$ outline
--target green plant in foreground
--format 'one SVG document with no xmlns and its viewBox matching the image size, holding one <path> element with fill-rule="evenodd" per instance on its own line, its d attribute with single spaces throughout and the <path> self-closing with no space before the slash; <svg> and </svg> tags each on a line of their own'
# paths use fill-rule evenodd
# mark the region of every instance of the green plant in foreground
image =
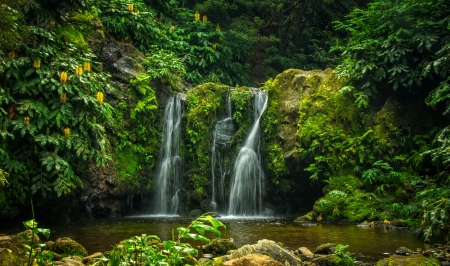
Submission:
<svg viewBox="0 0 450 266">
<path fill-rule="evenodd" d="M 31 243 L 30 245 L 24 244 L 28 254 L 28 260 L 26 264 L 27 266 L 36 265 L 46 265 L 52 260 L 54 255 L 53 252 L 49 252 L 48 257 L 42 252 L 46 249 L 46 244 L 35 243 L 35 234 L 41 233 L 48 239 L 50 235 L 50 229 L 39 228 L 37 227 L 38 223 L 34 220 L 34 212 L 33 203 L 31 199 L 32 214 L 33 218 L 31 220 L 23 222 L 23 223 L 27 230 L 31 230 L 31 235 L 25 234 L 19 234 L 19 237 Z"/>
<path fill-rule="evenodd" d="M 338 244 L 335 250 L 335 254 L 339 257 L 339 260 L 337 265 L 347 266 L 354 265 L 356 258 L 352 257 L 351 257 L 349 252 L 345 252 L 344 249 L 345 249 L 349 246 L 347 245 Z"/>
<path fill-rule="evenodd" d="M 211 216 L 209 212 L 195 219 L 188 227 L 177 227 L 178 237 L 175 241 L 174 232 L 172 234 L 172 240 L 162 241 L 158 236 L 142 234 L 141 236 L 136 236 L 127 240 L 123 241 L 117 245 L 109 253 L 109 260 L 105 258 L 100 259 L 99 262 L 102 263 L 107 261 L 109 266 L 130 265 L 189 265 L 197 263 L 194 257 L 198 255 L 198 250 L 192 247 L 190 244 L 181 242 L 182 239 L 190 239 L 202 241 L 209 243 L 211 240 L 204 236 L 204 232 L 211 232 L 215 234 L 218 239 L 221 236 L 220 227 L 227 229 L 225 225 Z M 196 233 L 192 233 L 191 229 L 195 229 Z"/>
</svg>

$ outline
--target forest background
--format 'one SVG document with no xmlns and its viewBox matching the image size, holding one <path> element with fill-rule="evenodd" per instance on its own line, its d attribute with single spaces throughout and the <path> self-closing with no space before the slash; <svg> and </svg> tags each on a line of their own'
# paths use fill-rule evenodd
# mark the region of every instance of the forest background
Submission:
<svg viewBox="0 0 450 266">
<path fill-rule="evenodd" d="M 25 215 L 31 196 L 37 203 L 37 209 L 46 210 L 49 203 L 61 197 L 67 202 L 77 198 L 77 191 L 84 189 L 83 174 L 93 163 L 98 167 L 110 165 L 113 158 L 118 178 L 117 194 L 131 198 L 146 195 L 152 188 L 151 180 L 142 171 L 155 168 L 160 142 L 159 103 L 155 82 L 165 84 L 174 92 L 181 81 L 194 86 L 208 82 L 236 87 L 250 86 L 270 88 L 277 85 L 275 76 L 286 69 L 297 68 L 305 70 L 333 68 L 339 79 L 339 97 L 350 99 L 355 108 L 321 110 L 327 118 L 315 120 L 299 120 L 302 129 L 297 132 L 297 148 L 302 172 L 311 180 L 320 182 L 323 192 L 317 193 L 311 219 L 362 221 L 366 220 L 394 220 L 411 225 L 424 226 L 424 239 L 429 239 L 434 231 L 449 231 L 450 187 L 448 168 L 450 159 L 449 144 L 450 130 L 448 121 L 450 88 L 450 6 L 445 0 L 383 0 L 369 1 L 335 0 L 191 1 L 163 0 L 141 1 L 108 0 L 102 1 L 0 0 L 0 23 L 0 216 L 5 219 Z M 110 104 L 105 97 L 123 89 L 114 82 L 120 79 L 86 38 L 100 32 L 103 37 L 122 44 L 136 47 L 145 57 L 142 63 L 146 72 L 131 79 L 128 85 L 134 102 L 120 101 Z M 268 146 L 265 152 L 270 159 L 271 189 L 282 199 L 292 198 L 299 181 L 288 168 L 276 143 Z M 200 189 L 207 184 L 205 175 L 190 175 L 192 197 L 205 198 L 205 192 Z M 377 117 L 384 122 L 378 128 L 370 126 L 369 120 L 395 96 L 397 113 L 384 112 Z M 199 131 L 192 128 L 186 132 L 193 152 L 198 152 Z M 270 133 L 280 123 L 269 114 L 264 129 Z M 202 102 L 198 104 L 215 111 L 220 103 Z M 200 155 L 192 163 L 201 168 L 207 160 Z M 300 203 L 292 200 L 292 207 Z"/>
</svg>

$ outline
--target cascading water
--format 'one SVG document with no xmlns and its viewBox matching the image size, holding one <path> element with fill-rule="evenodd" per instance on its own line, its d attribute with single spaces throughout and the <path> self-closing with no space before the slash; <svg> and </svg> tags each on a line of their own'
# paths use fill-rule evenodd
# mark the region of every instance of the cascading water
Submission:
<svg viewBox="0 0 450 266">
<path fill-rule="evenodd" d="M 213 140 L 211 160 L 212 182 L 212 200 L 209 206 L 215 211 L 217 211 L 216 186 L 216 174 L 220 179 L 219 187 L 220 195 L 220 201 L 224 206 L 226 201 L 225 190 L 225 180 L 226 176 L 230 174 L 229 159 L 227 162 L 226 149 L 224 152 L 223 149 L 228 147 L 231 142 L 235 130 L 232 118 L 231 103 L 231 92 L 229 92 L 226 101 L 226 117 L 222 120 L 218 121 L 215 127 L 213 135 Z"/>
<path fill-rule="evenodd" d="M 181 187 L 182 167 L 182 160 L 180 156 L 180 143 L 181 127 L 182 107 L 180 95 L 176 95 L 171 97 L 168 101 L 165 109 L 163 130 L 162 135 L 163 139 L 160 151 L 157 175 L 155 181 L 154 213 L 162 215 L 175 215 L 177 211 L 179 202 L 178 193 Z"/>
<path fill-rule="evenodd" d="M 264 214 L 263 205 L 262 203 L 265 191 L 264 188 L 264 173 L 261 164 L 261 158 L 259 150 L 260 142 L 260 119 L 267 106 L 268 97 L 265 91 L 259 91 L 254 96 L 254 117 L 255 121 L 249 134 L 235 161 L 233 179 L 231 186 L 228 213 L 228 215 L 245 216 L 258 216 Z"/>
</svg>

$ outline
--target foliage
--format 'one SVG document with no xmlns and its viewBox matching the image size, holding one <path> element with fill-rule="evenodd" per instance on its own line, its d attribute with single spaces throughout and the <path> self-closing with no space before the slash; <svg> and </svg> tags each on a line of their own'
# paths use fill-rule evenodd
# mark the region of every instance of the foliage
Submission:
<svg viewBox="0 0 450 266">
<path fill-rule="evenodd" d="M 224 224 L 214 218 L 208 213 L 202 215 L 195 220 L 187 227 L 177 227 L 178 236 L 176 240 L 174 239 L 161 242 L 160 238 L 154 235 L 148 236 L 144 234 L 140 236 L 136 236 L 130 239 L 123 241 L 117 245 L 108 254 L 109 260 L 108 265 L 114 266 L 119 265 L 192 265 L 195 261 L 194 257 L 198 255 L 198 250 L 194 248 L 188 243 L 182 243 L 181 240 L 190 239 L 209 243 L 211 240 L 204 236 L 205 232 L 211 232 L 215 234 L 218 239 L 221 236 L 220 227 L 227 228 Z M 193 228 L 198 233 L 192 233 Z"/>
<path fill-rule="evenodd" d="M 339 258 L 340 260 L 337 265 L 348 266 L 354 265 L 356 258 L 352 257 L 351 256 L 349 252 L 343 251 L 349 246 L 347 245 L 338 244 L 334 252 Z"/>
<path fill-rule="evenodd" d="M 109 158 L 107 154 L 109 145 L 102 122 L 112 122 L 112 109 L 108 103 L 103 102 L 104 90 L 113 91 L 107 74 L 96 72 L 95 55 L 87 50 L 82 50 L 66 40 L 61 40 L 49 27 L 29 26 L 28 29 L 35 42 L 31 44 L 22 43 L 23 48 L 27 52 L 10 54 L 8 58 L 2 58 L 0 76 L 4 82 L 1 86 L 0 102 L 1 144 L 0 150 L 1 168 L 9 174 L 8 187 L 4 193 L 6 198 L 15 199 L 13 206 L 22 203 L 28 191 L 46 198 L 54 195 L 59 196 L 67 194 L 83 184 L 73 168 L 78 160 L 95 160 L 98 166 L 104 165 Z M 0 202 L 4 207 L 8 200 Z M 98 94 L 102 96 L 99 101 Z"/>
<path fill-rule="evenodd" d="M 231 100 L 233 112 L 233 118 L 241 129 L 245 125 L 249 125 L 251 121 L 251 117 L 244 114 L 248 114 L 251 112 L 252 104 L 252 95 L 247 87 L 239 87 L 234 90 L 231 95 Z"/>
</svg>

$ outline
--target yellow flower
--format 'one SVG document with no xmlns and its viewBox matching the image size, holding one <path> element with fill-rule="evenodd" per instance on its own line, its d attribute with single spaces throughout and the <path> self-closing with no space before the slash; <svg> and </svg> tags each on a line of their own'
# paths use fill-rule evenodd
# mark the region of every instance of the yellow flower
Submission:
<svg viewBox="0 0 450 266">
<path fill-rule="evenodd" d="M 71 132 L 70 128 L 65 128 L 64 131 L 64 135 L 66 138 L 70 137 Z"/>
<path fill-rule="evenodd" d="M 39 69 L 41 65 L 41 60 L 39 59 L 35 60 L 34 59 L 33 66 L 34 68 Z"/>
<path fill-rule="evenodd" d="M 212 47 L 215 51 L 217 47 L 217 45 L 215 43 L 212 45 Z"/>
<path fill-rule="evenodd" d="M 173 31 L 175 30 L 175 26 L 173 24 L 171 27 L 172 32 Z"/>
<path fill-rule="evenodd" d="M 389 222 L 386 218 L 384 221 L 385 224 L 390 224 L 390 220 Z"/>
<path fill-rule="evenodd" d="M 220 32 L 221 30 L 220 25 L 219 27 L 219 23 L 217 23 L 216 28 L 216 32 Z"/>
<path fill-rule="evenodd" d="M 85 71 L 90 72 L 91 70 L 91 63 L 89 62 L 84 62 L 83 69 Z"/>
<path fill-rule="evenodd" d="M 197 11 L 196 10 L 195 17 L 195 21 L 199 21 L 200 19 L 200 13 Z"/>
<path fill-rule="evenodd" d="M 10 59 L 14 59 L 15 57 L 15 53 L 14 52 L 10 52 L 9 54 L 8 52 L 8 56 Z"/>
<path fill-rule="evenodd" d="M 202 16 L 202 20 L 205 24 L 208 20 L 208 19 L 206 15 L 204 15 Z"/>
<path fill-rule="evenodd" d="M 128 11 L 132 12 L 134 8 L 134 4 L 128 4 Z"/>
<path fill-rule="evenodd" d="M 102 92 L 97 92 L 96 98 L 99 103 L 102 104 L 104 100 L 104 96 Z"/>
<path fill-rule="evenodd" d="M 317 219 L 317 222 L 319 222 L 323 220 L 322 216 L 322 212 Z"/>
<path fill-rule="evenodd" d="M 28 126 L 30 123 L 30 117 L 24 117 L 23 122 L 25 126 Z"/>
<path fill-rule="evenodd" d="M 81 76 L 83 73 L 83 68 L 81 66 L 77 66 L 79 67 L 76 67 L 76 71 L 75 72 L 77 76 Z"/>
<path fill-rule="evenodd" d="M 66 103 L 67 97 L 66 93 L 64 92 L 65 93 L 61 93 L 60 98 L 60 102 L 62 103 Z"/>
<path fill-rule="evenodd" d="M 68 75 L 66 71 L 62 71 L 64 72 L 61 72 L 60 77 L 60 83 L 67 83 L 67 81 Z"/>
</svg>

